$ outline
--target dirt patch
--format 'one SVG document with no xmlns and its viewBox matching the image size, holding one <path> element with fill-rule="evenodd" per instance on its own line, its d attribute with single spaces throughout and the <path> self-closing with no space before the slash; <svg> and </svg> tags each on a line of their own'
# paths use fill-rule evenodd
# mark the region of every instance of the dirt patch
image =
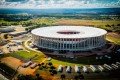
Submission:
<svg viewBox="0 0 120 80">
<path fill-rule="evenodd" d="M 20 67 L 18 70 L 18 71 L 20 74 L 29 75 L 35 75 L 35 72 L 37 68 L 35 69 L 31 69 L 30 67 L 26 68 Z"/>
<path fill-rule="evenodd" d="M 4 57 L 6 58 L 2 58 L 1 61 L 9 66 L 14 69 L 17 69 L 18 66 L 23 64 L 21 61 L 21 60 L 11 57 Z"/>
<path fill-rule="evenodd" d="M 21 61 L 22 61 L 16 58 L 13 58 L 13 57 L 6 57 L 1 59 L 1 62 L 4 63 L 15 70 L 15 71 L 17 68 L 18 68 L 18 70 L 17 69 L 18 73 L 20 73 L 20 74 L 25 74 L 25 75 L 34 75 L 37 68 L 34 69 L 31 69 L 30 67 L 24 68 L 20 66 L 23 64 L 24 62 Z M 19 68 L 18 67 L 19 67 Z"/>
<path fill-rule="evenodd" d="M 116 38 L 120 38 L 120 35 L 117 33 L 111 32 L 106 35 Z"/>
</svg>

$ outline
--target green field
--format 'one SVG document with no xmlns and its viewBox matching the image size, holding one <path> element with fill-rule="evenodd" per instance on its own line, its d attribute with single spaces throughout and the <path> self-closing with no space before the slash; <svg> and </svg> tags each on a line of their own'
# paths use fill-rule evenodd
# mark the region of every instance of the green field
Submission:
<svg viewBox="0 0 120 80">
<path fill-rule="evenodd" d="M 33 51 L 28 51 L 30 52 L 26 51 L 17 51 L 13 53 L 10 53 L 10 56 L 23 60 L 26 60 L 24 61 L 28 60 L 27 61 L 30 60 L 30 59 L 36 62 L 41 62 L 43 60 L 44 56 L 42 53 L 40 53 Z"/>
<path fill-rule="evenodd" d="M 107 36 L 106 39 L 111 42 L 116 43 L 114 44 L 120 45 L 120 38 L 116 38 L 111 36 Z"/>
<path fill-rule="evenodd" d="M 29 59 L 36 55 L 36 54 L 32 52 L 22 51 L 17 51 L 13 53 L 11 53 L 11 56 L 16 57 L 14 56 L 19 56 L 25 59 Z"/>
</svg>

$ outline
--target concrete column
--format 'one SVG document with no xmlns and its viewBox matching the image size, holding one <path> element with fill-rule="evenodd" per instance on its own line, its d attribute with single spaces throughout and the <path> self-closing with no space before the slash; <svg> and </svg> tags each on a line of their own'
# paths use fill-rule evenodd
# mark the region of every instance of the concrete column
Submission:
<svg viewBox="0 0 120 80">
<path fill-rule="evenodd" d="M 52 48 L 51 46 L 52 50 L 54 48 L 53 44 L 54 46 L 53 39 L 51 39 L 52 43 Z"/>
<path fill-rule="evenodd" d="M 89 40 L 89 47 L 90 45 L 90 39 L 92 38 L 87 39 Z"/>
<path fill-rule="evenodd" d="M 94 46 L 96 46 L 96 36 L 94 39 Z"/>
<path fill-rule="evenodd" d="M 46 47 L 46 38 L 44 38 L 44 47 Z"/>
<path fill-rule="evenodd" d="M 63 40 L 63 50 L 64 48 L 64 38 Z"/>
<path fill-rule="evenodd" d="M 93 43 L 93 37 L 92 40 L 92 46 L 94 46 Z"/>
<path fill-rule="evenodd" d="M 39 41 L 38 39 L 39 43 L 38 45 L 42 44 L 41 43 L 40 41 L 41 39 L 39 35 Z"/>
<path fill-rule="evenodd" d="M 97 39 L 97 47 L 98 45 L 99 42 L 98 41 L 98 36 Z"/>
<path fill-rule="evenodd" d="M 51 49 L 51 38 L 49 38 L 49 46 Z"/>
<path fill-rule="evenodd" d="M 94 45 L 94 39 L 96 38 L 93 38 L 93 47 Z"/>
<path fill-rule="evenodd" d="M 44 48 L 44 37 L 43 39 L 43 44 L 42 44 Z"/>
<path fill-rule="evenodd" d="M 72 46 L 71 51 L 73 48 L 73 40 L 74 40 L 73 38 L 71 42 Z"/>
<path fill-rule="evenodd" d="M 77 44 L 75 44 L 75 50 L 77 50 Z M 77 38 L 75 41 L 77 42 Z"/>
<path fill-rule="evenodd" d="M 83 50 L 85 47 L 86 41 L 84 41 L 83 46 Z"/>
<path fill-rule="evenodd" d="M 59 47 L 60 50 L 61 48 L 61 41 L 60 40 L 62 39 L 59 39 L 59 44 L 60 42 Z"/>
<path fill-rule="evenodd" d="M 40 44 L 42 47 L 42 36 L 41 39 L 41 44 Z"/>
<path fill-rule="evenodd" d="M 100 46 L 101 44 L 102 41 L 101 40 L 101 35 L 100 38 Z"/>
<path fill-rule="evenodd" d="M 64 49 L 66 49 L 66 39 L 64 39 Z"/>
<path fill-rule="evenodd" d="M 56 40 L 57 47 L 55 48 L 58 49 L 59 42 L 58 41 L 58 37 Z"/>
</svg>

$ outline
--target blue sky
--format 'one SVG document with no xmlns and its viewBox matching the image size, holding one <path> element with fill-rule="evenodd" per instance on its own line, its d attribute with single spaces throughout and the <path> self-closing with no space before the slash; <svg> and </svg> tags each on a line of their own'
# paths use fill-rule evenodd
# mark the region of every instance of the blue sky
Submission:
<svg viewBox="0 0 120 80">
<path fill-rule="evenodd" d="M 38 9 L 42 9 L 57 8 L 104 8 L 108 7 L 106 8 L 112 7 L 110 8 L 116 7 L 120 7 L 120 0 L 0 0 L 0 8 L 29 8 Z"/>
</svg>

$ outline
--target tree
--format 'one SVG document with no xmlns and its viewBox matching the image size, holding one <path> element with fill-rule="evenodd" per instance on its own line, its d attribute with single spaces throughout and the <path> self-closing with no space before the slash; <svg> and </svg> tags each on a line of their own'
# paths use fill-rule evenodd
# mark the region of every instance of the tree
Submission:
<svg viewBox="0 0 120 80">
<path fill-rule="evenodd" d="M 36 75 L 36 79 L 34 80 L 43 80 L 41 76 L 39 76 L 41 75 L 37 73 Z"/>
<path fill-rule="evenodd" d="M 57 74 L 57 71 L 56 70 L 52 70 L 53 75 L 54 74 Z"/>
<path fill-rule="evenodd" d="M 81 73 L 80 75 L 78 75 L 79 80 L 80 79 L 84 79 L 84 77 Z"/>
<path fill-rule="evenodd" d="M 37 72 L 36 77 L 38 78 L 40 76 Z"/>
<path fill-rule="evenodd" d="M 75 78 L 73 79 L 78 80 L 78 76 L 77 75 L 73 77 Z"/>
<path fill-rule="evenodd" d="M 41 65 L 42 64 L 38 64 L 39 68 Z"/>
<path fill-rule="evenodd" d="M 50 62 L 47 64 L 50 66 L 52 66 L 52 63 Z"/>
<path fill-rule="evenodd" d="M 44 63 L 41 63 L 41 65 L 44 65 Z"/>
<path fill-rule="evenodd" d="M 8 34 L 4 34 L 4 38 L 7 39 L 8 38 Z"/>
<path fill-rule="evenodd" d="M 52 69 L 52 70 L 56 68 L 53 66 L 51 66 L 50 69 Z"/>
<path fill-rule="evenodd" d="M 62 74 L 60 78 L 63 80 L 64 80 L 66 76 L 64 75 L 66 74 Z"/>
<path fill-rule="evenodd" d="M 20 75 L 17 76 L 18 80 L 35 80 L 33 76 L 29 75 L 18 74 Z"/>
<path fill-rule="evenodd" d="M 25 78 L 23 74 L 20 74 L 17 76 L 18 80 L 25 80 Z"/>
<path fill-rule="evenodd" d="M 50 68 L 49 72 L 51 73 L 52 71 Z"/>
</svg>

